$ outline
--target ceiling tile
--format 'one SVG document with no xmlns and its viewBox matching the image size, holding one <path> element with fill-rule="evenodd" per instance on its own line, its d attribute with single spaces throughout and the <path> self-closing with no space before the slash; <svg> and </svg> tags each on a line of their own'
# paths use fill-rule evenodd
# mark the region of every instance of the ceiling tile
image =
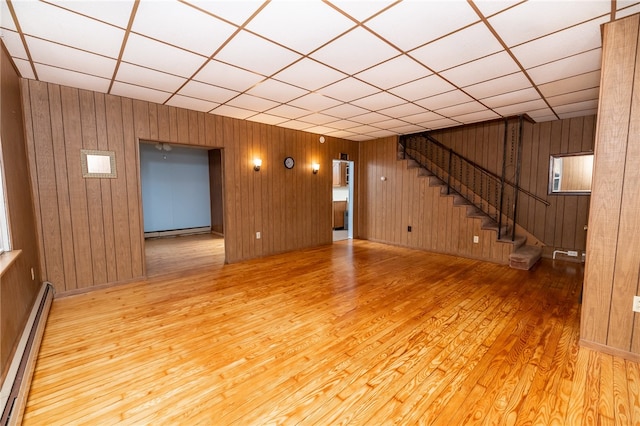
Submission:
<svg viewBox="0 0 640 426">
<path fill-rule="evenodd" d="M 600 70 L 598 70 L 554 81 L 540 85 L 538 87 L 542 94 L 546 97 L 556 96 L 561 94 L 578 91 L 580 90 L 599 87 L 600 81 Z"/>
<path fill-rule="evenodd" d="M 134 34 L 130 34 L 123 55 L 122 60 L 133 64 L 164 71 L 162 72 L 173 74 L 184 77 L 189 77 L 195 73 L 198 69 L 206 60 L 203 56 L 197 55 L 175 47 Z M 171 61 L 166 59 L 171 57 Z"/>
<path fill-rule="evenodd" d="M 452 116 L 452 118 L 459 122 L 464 123 L 474 123 L 478 122 L 491 120 L 496 119 L 501 117 L 494 112 L 490 110 L 483 110 L 467 114 Z"/>
<path fill-rule="evenodd" d="M 424 108 L 418 105 L 411 103 L 406 103 L 395 106 L 377 111 L 391 117 L 401 117 L 413 115 L 425 112 L 427 111 Z"/>
<path fill-rule="evenodd" d="M 352 117 L 350 121 L 353 121 L 362 124 L 370 124 L 382 121 L 389 118 L 389 117 L 379 113 L 375 112 L 371 112 L 361 115 Z"/>
<path fill-rule="evenodd" d="M 25 34 L 44 39 L 54 40 L 58 43 L 81 49 L 114 58 L 118 58 L 125 32 L 121 29 L 74 13 L 67 12 L 60 8 L 43 2 L 27 1 L 14 1 L 12 3 L 22 30 Z"/>
<path fill-rule="evenodd" d="M 373 111 L 376 110 L 388 108 L 401 104 L 406 103 L 403 99 L 386 92 L 379 92 L 379 93 L 363 98 L 353 101 L 352 103 L 359 106 Z"/>
<path fill-rule="evenodd" d="M 404 84 L 408 82 L 422 78 L 432 73 L 422 65 L 405 55 L 397 57 L 355 75 L 355 77 L 382 89 L 387 89 Z"/>
<path fill-rule="evenodd" d="M 510 56 L 505 52 L 501 52 L 448 70 L 441 73 L 442 76 L 457 86 L 462 87 L 483 81 L 489 80 L 519 71 L 520 69 Z"/>
<path fill-rule="evenodd" d="M 360 142 L 376 139 L 374 137 L 365 135 L 361 135 L 357 134 L 359 135 L 354 135 L 354 136 L 350 138 L 350 140 Z"/>
<path fill-rule="evenodd" d="M 89 17 L 126 29 L 130 18 L 134 3 L 134 0 L 119 0 L 115 3 L 108 1 L 94 1 L 60 0 L 48 0 L 48 2 Z"/>
<path fill-rule="evenodd" d="M 527 102 L 533 100 L 540 99 L 539 93 L 533 88 L 527 88 L 510 92 L 482 99 L 482 103 L 491 108 L 495 108 L 514 104 Z"/>
<path fill-rule="evenodd" d="M 347 131 L 341 130 L 337 130 L 339 131 L 333 131 L 325 133 L 325 135 L 334 137 L 339 138 L 350 139 L 357 134 Z"/>
<path fill-rule="evenodd" d="M 529 111 L 544 108 L 548 105 L 541 99 L 539 100 L 534 100 L 524 103 L 495 108 L 494 111 L 503 116 L 507 116 L 518 115 L 526 113 Z"/>
<path fill-rule="evenodd" d="M 336 118 L 344 119 L 355 116 L 367 113 L 369 111 L 360 107 L 350 104 L 346 103 L 324 110 L 323 113 L 330 115 Z"/>
<path fill-rule="evenodd" d="M 329 86 L 324 87 L 318 90 L 318 93 L 346 102 L 348 102 L 377 93 L 379 89 L 358 80 L 352 77 L 350 77 L 337 82 Z"/>
<path fill-rule="evenodd" d="M 76 49 L 56 44 L 31 37 L 26 37 L 28 47 L 34 62 L 61 68 L 67 69 L 110 79 L 113 75 L 116 64 L 116 60 L 89 53 Z"/>
<path fill-rule="evenodd" d="M 241 92 L 245 91 L 265 79 L 261 75 L 246 71 L 233 66 L 216 61 L 210 61 L 195 75 L 194 79 L 201 82 L 223 87 Z"/>
<path fill-rule="evenodd" d="M 331 127 L 327 126 L 313 126 L 305 129 L 306 132 L 318 134 L 322 135 L 335 130 Z"/>
<path fill-rule="evenodd" d="M 36 64 L 35 67 L 39 78 L 45 81 L 61 85 L 105 93 L 108 89 L 111 80 L 72 71 L 40 64 Z"/>
<path fill-rule="evenodd" d="M 207 84 L 192 80 L 188 82 L 180 89 L 179 94 L 190 97 L 221 104 L 226 102 L 239 94 L 240 93 L 217 86 Z"/>
<path fill-rule="evenodd" d="M 19 33 L 3 29 L 0 31 L 0 35 L 9 53 L 12 57 L 27 60 L 28 56 L 25 49 L 21 39 Z"/>
<path fill-rule="evenodd" d="M 296 98 L 301 97 L 309 92 L 300 88 L 271 79 L 258 83 L 258 84 L 250 89 L 247 93 L 252 95 L 261 97 L 275 101 L 284 103 Z"/>
<path fill-rule="evenodd" d="M 330 40 L 338 36 L 353 27 L 355 23 L 323 2 L 309 2 L 275 1 L 270 3 L 247 25 L 247 29 L 278 43 L 289 47 L 305 55 L 315 50 Z"/>
<path fill-rule="evenodd" d="M 314 113 L 309 115 L 299 118 L 299 120 L 307 123 L 318 125 L 323 125 L 335 121 L 335 117 L 320 113 Z"/>
<path fill-rule="evenodd" d="M 34 76 L 33 70 L 29 61 L 17 58 L 12 58 L 16 66 L 21 77 L 29 79 L 35 79 L 35 74 Z"/>
<path fill-rule="evenodd" d="M 209 57 L 238 29 L 234 26 L 224 22 L 183 3 L 176 2 L 149 0 L 140 0 L 133 25 L 132 31 L 205 56 Z"/>
<path fill-rule="evenodd" d="M 442 38 L 410 52 L 410 55 L 435 71 L 441 71 L 463 63 L 467 62 L 498 52 L 503 49 L 501 45 L 495 37 L 487 28 L 483 23 L 478 23 L 448 36 Z"/>
<path fill-rule="evenodd" d="M 487 81 L 464 87 L 464 91 L 477 99 L 481 99 L 500 94 L 523 89 L 531 86 L 530 82 L 522 72 L 517 72 L 508 75 Z"/>
<path fill-rule="evenodd" d="M 363 134 L 380 130 L 379 128 L 373 126 L 367 125 L 362 125 L 352 128 L 350 128 L 349 131 L 360 134 Z"/>
<path fill-rule="evenodd" d="M 631 2 L 625 2 L 617 1 L 618 8 L 619 8 L 615 15 L 616 19 L 620 19 L 627 16 L 640 12 L 640 3 L 635 1 Z"/>
<path fill-rule="evenodd" d="M 508 8 L 516 4 L 521 2 L 523 0 L 474 0 L 474 3 L 485 17 L 488 17 L 492 15 Z"/>
<path fill-rule="evenodd" d="M 434 1 L 406 1 L 398 3 L 366 23 L 368 27 L 401 49 L 407 51 L 422 45 L 470 24 L 479 21 L 478 16 L 466 2 L 458 1 L 451 1 L 438 0 Z"/>
<path fill-rule="evenodd" d="M 443 108 L 455 105 L 466 103 L 474 100 L 467 95 L 462 92 L 456 91 L 451 91 L 416 101 L 416 103 L 420 105 L 429 110 L 434 111 Z"/>
<path fill-rule="evenodd" d="M 196 111 L 207 112 L 220 105 L 219 104 L 199 99 L 179 95 L 175 95 L 165 103 L 168 105 L 183 108 Z"/>
<path fill-rule="evenodd" d="M 611 5 L 609 1 L 586 0 L 578 2 L 570 1 L 550 1 L 538 0 L 524 2 L 510 9 L 489 18 L 489 22 L 507 45 L 511 47 L 528 41 L 600 16 L 610 14 Z"/>
<path fill-rule="evenodd" d="M 374 125 L 383 129 L 387 129 L 396 128 L 402 126 L 406 126 L 408 123 L 402 120 L 398 119 L 388 119 L 379 122 L 373 123 Z"/>
<path fill-rule="evenodd" d="M 121 62 L 115 80 L 123 82 L 133 84 L 144 87 L 171 92 L 175 92 L 186 82 L 185 78 L 141 67 L 124 62 Z"/>
<path fill-rule="evenodd" d="M 351 120 L 337 120 L 326 124 L 328 125 L 327 126 L 338 129 L 348 129 L 361 126 L 363 123 L 356 122 Z"/>
<path fill-rule="evenodd" d="M 403 121 L 406 121 L 410 123 L 417 124 L 425 123 L 444 118 L 438 113 L 428 111 L 430 112 L 425 112 L 418 114 L 402 117 Z"/>
<path fill-rule="evenodd" d="M 559 114 L 564 114 L 574 112 L 597 109 L 598 105 L 597 99 L 595 100 L 590 100 L 568 104 L 558 106 L 554 107 L 554 111 Z"/>
<path fill-rule="evenodd" d="M 456 126 L 462 123 L 459 122 L 448 118 L 444 118 L 440 119 L 423 123 L 422 124 L 429 129 L 437 129 L 455 126 Z"/>
<path fill-rule="evenodd" d="M 320 88 L 331 84 L 346 77 L 346 74 L 342 73 L 310 59 L 306 58 L 299 61 L 273 76 L 274 78 L 290 83 L 310 91 L 314 91 Z"/>
<path fill-rule="evenodd" d="M 260 113 L 248 118 L 248 120 L 262 123 L 272 125 L 277 125 L 283 122 L 287 121 L 287 119 L 280 117 L 268 114 L 262 113 Z"/>
<path fill-rule="evenodd" d="M 296 119 L 303 116 L 308 114 L 309 111 L 289 105 L 283 104 L 269 110 L 269 113 L 275 115 L 290 119 Z"/>
<path fill-rule="evenodd" d="M 437 75 L 432 75 L 425 78 L 400 86 L 391 89 L 388 91 L 406 100 L 413 101 L 446 92 L 453 90 L 455 87 Z"/>
<path fill-rule="evenodd" d="M 252 0 L 230 1 L 195 0 L 194 0 L 182 0 L 186 3 L 191 4 L 220 18 L 230 22 L 236 25 L 242 25 L 266 2 L 263 0 Z"/>
<path fill-rule="evenodd" d="M 399 134 L 410 134 L 424 131 L 426 129 L 422 126 L 415 125 L 413 124 L 406 124 L 406 122 L 403 126 L 395 127 L 394 127 L 390 129 Z"/>
<path fill-rule="evenodd" d="M 171 94 L 166 92 L 156 90 L 116 81 L 114 82 L 110 92 L 111 94 L 116 95 L 162 104 L 169 98 Z M 106 92 L 105 88 L 102 92 Z"/>
<path fill-rule="evenodd" d="M 342 104 L 340 102 L 317 93 L 311 93 L 293 101 L 289 102 L 290 105 L 302 108 L 311 111 L 316 112 Z"/>
<path fill-rule="evenodd" d="M 394 136 L 398 134 L 392 130 L 377 130 L 379 131 L 375 131 L 367 133 L 367 137 L 368 136 L 375 138 L 381 138 L 385 137 Z"/>
<path fill-rule="evenodd" d="M 291 120 L 293 121 L 287 121 L 280 124 L 278 126 L 296 130 L 305 130 L 311 128 L 309 127 L 314 127 L 314 126 L 308 123 L 297 121 Z"/>
<path fill-rule="evenodd" d="M 559 106 L 580 102 L 586 101 L 597 100 L 599 95 L 599 88 L 593 88 L 569 93 L 547 98 L 548 103 L 555 109 Z"/>
<path fill-rule="evenodd" d="M 214 57 L 216 59 L 266 76 L 271 75 L 301 58 L 299 54 L 256 36 L 245 31 L 241 31 Z M 251 55 L 246 53 L 251 51 Z"/>
<path fill-rule="evenodd" d="M 527 112 L 527 115 L 535 121 L 538 122 L 557 120 L 556 116 L 553 111 L 548 108 L 543 108 L 541 109 Z"/>
<path fill-rule="evenodd" d="M 550 35 L 518 46 L 512 49 L 512 51 L 524 68 L 529 68 L 590 50 L 600 48 L 601 44 L 600 25 L 608 21 L 608 18 L 600 18 Z"/>
<path fill-rule="evenodd" d="M 227 102 L 228 105 L 240 108 L 257 112 L 263 112 L 278 105 L 278 103 L 273 101 L 246 94 L 242 94 L 237 97 Z"/>
<path fill-rule="evenodd" d="M 458 116 L 474 113 L 481 111 L 486 111 L 486 108 L 478 102 L 474 101 L 464 103 L 455 105 L 454 105 L 433 111 L 443 116 L 452 118 Z"/>
<path fill-rule="evenodd" d="M 364 29 L 358 27 L 325 46 L 312 54 L 311 57 L 332 67 L 339 69 L 351 75 L 398 55 L 399 52 Z M 367 46 L 366 50 L 363 46 Z"/>
<path fill-rule="evenodd" d="M 364 1 L 342 0 L 332 0 L 329 2 L 351 17 L 360 22 L 367 20 L 369 18 L 396 1 L 397 0 L 378 0 Z"/>
<path fill-rule="evenodd" d="M 246 119 L 256 114 L 256 112 L 228 105 L 222 105 L 209 112 L 214 114 L 240 119 Z"/>
<path fill-rule="evenodd" d="M 594 50 L 586 52 L 547 64 L 532 68 L 527 70 L 528 74 L 536 84 L 542 84 L 574 76 L 580 74 L 591 72 L 600 69 L 601 61 L 601 49 L 594 49 Z"/>
<path fill-rule="evenodd" d="M 0 4 L 0 28 L 7 29 L 13 31 L 17 31 L 13 18 L 10 12 L 6 1 L 2 1 Z"/>
</svg>

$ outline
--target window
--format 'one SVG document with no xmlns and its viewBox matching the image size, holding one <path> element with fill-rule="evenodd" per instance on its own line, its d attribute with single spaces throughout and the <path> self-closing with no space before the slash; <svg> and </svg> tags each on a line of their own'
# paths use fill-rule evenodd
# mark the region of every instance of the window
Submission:
<svg viewBox="0 0 640 426">
<path fill-rule="evenodd" d="M 574 195 L 585 194 L 590 194 L 593 168 L 593 153 L 586 154 L 581 153 L 577 154 L 555 155 L 550 157 L 549 188 L 549 194 L 570 194 Z"/>
</svg>

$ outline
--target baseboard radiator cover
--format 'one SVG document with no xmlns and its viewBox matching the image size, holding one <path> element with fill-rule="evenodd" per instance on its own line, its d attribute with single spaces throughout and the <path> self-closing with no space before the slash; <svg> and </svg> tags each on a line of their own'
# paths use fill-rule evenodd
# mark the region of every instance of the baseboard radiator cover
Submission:
<svg viewBox="0 0 640 426">
<path fill-rule="evenodd" d="M 3 411 L 0 420 L 0 425 L 17 425 L 21 423 L 38 354 L 54 294 L 54 288 L 50 282 L 43 282 L 22 334 L 10 365 L 9 370 L 0 390 L 0 403 Z"/>
</svg>

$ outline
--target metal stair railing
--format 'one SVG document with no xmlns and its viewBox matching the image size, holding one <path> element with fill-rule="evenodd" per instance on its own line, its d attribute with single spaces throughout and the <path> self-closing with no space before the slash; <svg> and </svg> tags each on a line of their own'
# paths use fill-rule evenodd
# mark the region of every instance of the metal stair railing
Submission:
<svg viewBox="0 0 640 426">
<path fill-rule="evenodd" d="M 417 134 L 399 136 L 399 141 L 405 158 L 412 159 L 446 184 L 447 194 L 456 193 L 462 197 L 498 224 L 498 239 L 502 238 L 503 228 L 511 223 L 511 239 L 515 241 L 515 222 L 518 193 L 521 192 L 538 201 L 548 206 L 549 203 L 530 192 L 518 187 L 516 183 L 511 182 L 447 147 L 425 132 Z"/>
</svg>

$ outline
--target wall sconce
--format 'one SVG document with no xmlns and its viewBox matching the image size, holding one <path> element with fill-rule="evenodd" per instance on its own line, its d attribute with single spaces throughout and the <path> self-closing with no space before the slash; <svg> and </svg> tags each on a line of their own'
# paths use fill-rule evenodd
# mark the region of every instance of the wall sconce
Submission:
<svg viewBox="0 0 640 426">
<path fill-rule="evenodd" d="M 262 160 L 258 158 L 257 158 L 253 160 L 254 168 L 255 171 L 260 171 L 261 166 L 262 164 Z"/>
<path fill-rule="evenodd" d="M 318 163 L 312 163 L 312 170 L 313 174 L 317 174 L 319 170 L 320 166 Z"/>
</svg>

